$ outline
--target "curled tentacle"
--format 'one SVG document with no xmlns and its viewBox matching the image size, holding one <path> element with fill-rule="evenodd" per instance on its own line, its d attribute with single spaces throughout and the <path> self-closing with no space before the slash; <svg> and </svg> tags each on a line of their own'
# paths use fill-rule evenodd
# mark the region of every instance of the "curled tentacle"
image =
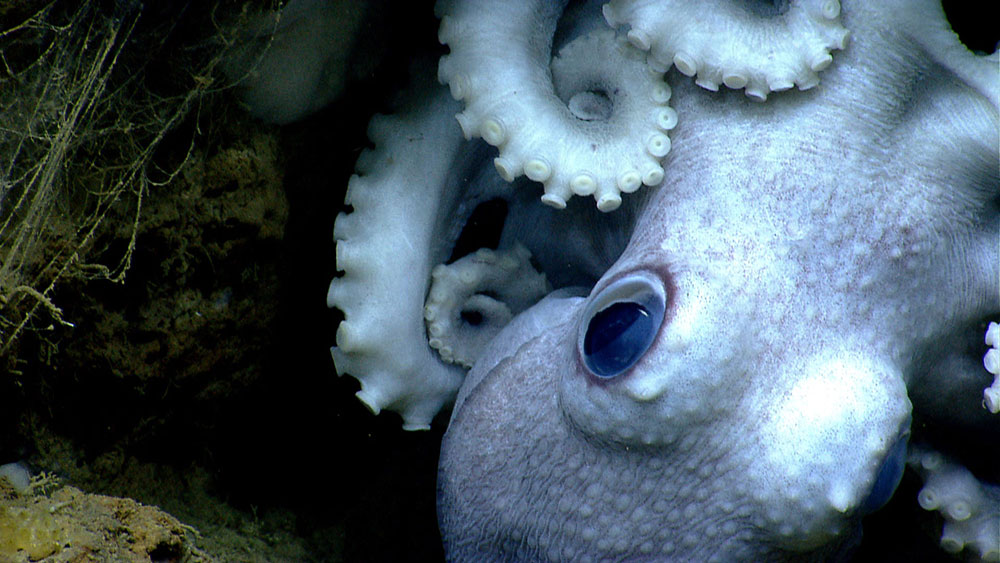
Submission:
<svg viewBox="0 0 1000 563">
<path fill-rule="evenodd" d="M 539 300 L 551 290 L 543 274 L 536 271 L 530 263 L 530 252 L 520 244 L 511 250 L 497 251 L 483 248 L 448 265 L 438 265 L 432 272 L 432 283 L 425 306 L 425 316 L 430 347 L 436 349 L 444 361 L 470 369 L 483 348 L 518 314 Z"/>
<path fill-rule="evenodd" d="M 945 521 L 940 541 L 941 547 L 949 553 L 957 554 L 965 549 L 977 553 L 981 561 L 1000 561 L 1000 487 L 980 482 L 969 470 L 939 453 L 922 447 L 914 447 L 908 462 L 923 477 L 924 485 L 918 495 L 918 502 L 923 509 L 930 511 L 940 511 Z"/>
<path fill-rule="evenodd" d="M 577 38 L 565 46 L 550 68 L 551 42 L 561 6 L 546 1 L 512 6 L 494 2 L 438 3 L 438 13 L 443 16 L 438 38 L 451 48 L 451 54 L 440 59 L 439 80 L 450 85 L 453 97 L 465 103 L 465 110 L 456 115 L 466 138 L 481 137 L 501 152 L 494 163 L 502 177 L 510 182 L 521 174 L 544 185 L 543 202 L 560 209 L 572 195 L 593 195 L 601 211 L 615 210 L 621 203 L 620 193 L 636 191 L 641 185 L 657 185 L 664 177 L 659 162 L 671 146 L 665 133 L 676 124 L 676 114 L 667 105 L 671 91 L 661 78 L 648 70 L 639 52 L 607 32 L 597 32 Z"/>
<path fill-rule="evenodd" d="M 359 174 L 350 179 L 346 200 L 354 212 L 338 215 L 333 233 L 337 243 L 337 268 L 345 273 L 331 282 L 327 299 L 329 306 L 341 309 L 345 316 L 336 333 L 337 346 L 331 349 L 338 374 L 349 373 L 362 383 L 357 396 L 374 414 L 385 408 L 402 414 L 405 429 L 425 429 L 439 410 L 452 401 L 465 375 L 460 368 L 443 364 L 426 344 L 423 314 L 423 305 L 432 266 L 448 258 L 438 241 L 437 216 L 453 205 L 460 192 L 447 185 L 451 165 L 465 144 L 448 117 L 456 108 L 443 90 L 434 89 L 439 94 L 396 116 L 375 116 L 369 126 L 369 136 L 378 149 L 362 153 L 356 167 Z"/>
<path fill-rule="evenodd" d="M 686 76 L 697 76 L 696 84 L 714 92 L 722 84 L 734 89 L 745 88 L 746 95 L 764 101 L 769 92 L 786 90 L 795 85 L 804 90 L 819 84 L 818 74 L 832 62 L 831 50 L 845 48 L 849 32 L 839 23 L 840 3 L 836 0 L 793 0 L 785 11 L 762 7 L 754 9 L 754 4 L 727 0 L 704 2 L 632 0 L 613 0 L 604 7 L 605 18 L 611 26 L 629 25 L 628 38 L 634 46 L 649 53 L 649 64 L 663 73 L 673 65 Z"/>
</svg>

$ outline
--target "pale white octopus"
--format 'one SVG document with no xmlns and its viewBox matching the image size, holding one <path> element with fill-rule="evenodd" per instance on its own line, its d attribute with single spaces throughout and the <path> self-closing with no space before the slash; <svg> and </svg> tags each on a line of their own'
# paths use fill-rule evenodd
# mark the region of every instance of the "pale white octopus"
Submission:
<svg viewBox="0 0 1000 563">
<path fill-rule="evenodd" d="M 361 155 L 346 198 L 353 211 L 336 219 L 337 265 L 345 274 L 332 282 L 327 302 L 344 311 L 333 356 L 337 370 L 361 380 L 360 399 L 373 411 L 396 410 L 408 429 L 427 428 L 436 413 L 455 403 L 439 466 L 439 519 L 448 557 L 455 560 L 741 560 L 820 559 L 845 554 L 860 517 L 889 499 L 904 467 L 913 420 L 911 462 L 927 479 L 920 505 L 942 511 L 947 521 L 941 545 L 987 560 L 1000 560 L 1000 419 L 996 418 L 997 370 L 995 327 L 982 345 L 986 321 L 1000 317 L 999 58 L 970 53 L 951 32 L 939 6 L 932 1 L 746 3 L 613 1 L 607 6 L 481 0 L 440 2 L 441 38 L 452 51 L 440 64 L 439 77 L 452 91 L 420 83 L 395 115 L 373 118 L 369 134 L 377 149 Z M 506 214 L 497 250 L 451 256 L 476 207 Z M 972 456 L 977 475 L 929 448 L 949 449 L 958 434 L 965 442 L 953 455 Z M 594 195 L 596 207 L 572 195 Z"/>
</svg>

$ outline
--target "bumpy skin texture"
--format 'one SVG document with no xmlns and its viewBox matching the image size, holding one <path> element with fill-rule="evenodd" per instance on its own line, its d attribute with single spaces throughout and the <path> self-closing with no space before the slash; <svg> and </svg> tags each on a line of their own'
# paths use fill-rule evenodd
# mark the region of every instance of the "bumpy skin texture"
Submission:
<svg viewBox="0 0 1000 563">
<path fill-rule="evenodd" d="M 456 160 L 454 175 L 470 178 L 468 202 L 501 196 L 509 205 L 500 247 L 523 244 L 557 291 L 512 320 L 482 351 L 460 389 L 442 451 L 439 478 L 439 518 L 448 556 L 454 560 L 749 560 L 818 559 L 840 554 L 863 514 L 877 508 L 896 486 L 913 417 L 915 439 L 933 440 L 961 430 L 967 453 L 982 463 L 1000 440 L 999 420 L 982 407 L 983 390 L 993 380 L 983 368 L 985 321 L 1000 316 L 1000 217 L 997 59 L 969 54 L 950 31 L 940 9 L 931 2 L 846 2 L 839 16 L 852 38 L 810 90 L 772 93 L 765 104 L 751 101 L 738 89 L 710 93 L 673 71 L 667 74 L 678 118 L 661 185 L 624 196 L 621 209 L 602 215 L 576 198 L 562 211 L 536 205 L 537 187 L 523 181 L 507 190 L 488 179 L 489 158 Z M 582 344 L 596 315 L 625 281 L 663 299 L 662 320 L 634 365 L 610 378 L 592 373 Z M 471 213 L 467 205 L 438 222 L 461 226 Z M 443 259 L 437 246 L 424 253 L 426 270 Z M 398 155 L 397 164 L 418 171 L 424 163 Z M 408 309 L 414 305 L 385 298 L 381 306 Z"/>
</svg>

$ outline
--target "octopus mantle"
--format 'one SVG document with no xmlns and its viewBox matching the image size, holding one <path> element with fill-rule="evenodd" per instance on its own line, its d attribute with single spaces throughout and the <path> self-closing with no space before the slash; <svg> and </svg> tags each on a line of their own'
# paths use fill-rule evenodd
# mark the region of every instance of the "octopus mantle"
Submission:
<svg viewBox="0 0 1000 563">
<path fill-rule="evenodd" d="M 942 548 L 1000 561 L 1000 418 L 998 328 L 988 322 L 1000 318 L 1000 178 L 998 174 L 998 57 L 969 53 L 934 2 L 802 0 L 782 3 L 613 0 L 609 3 L 439 1 L 440 39 L 450 49 L 437 68 L 441 87 L 421 76 L 393 116 L 375 116 L 368 132 L 376 148 L 361 155 L 335 230 L 338 270 L 327 301 L 344 312 L 333 353 L 336 369 L 360 379 L 359 397 L 372 411 L 395 410 L 409 429 L 427 428 L 438 411 L 453 407 L 439 468 L 439 519 L 448 557 L 454 560 L 765 560 L 843 556 L 860 519 L 889 500 L 907 463 L 926 480 L 918 503 L 943 515 Z"/>
</svg>

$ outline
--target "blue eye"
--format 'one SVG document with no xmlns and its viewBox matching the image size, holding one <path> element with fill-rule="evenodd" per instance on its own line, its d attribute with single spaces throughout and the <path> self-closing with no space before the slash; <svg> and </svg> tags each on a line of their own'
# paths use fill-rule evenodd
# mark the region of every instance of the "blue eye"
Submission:
<svg viewBox="0 0 1000 563">
<path fill-rule="evenodd" d="M 661 282 L 642 275 L 633 275 L 614 282 L 593 298 L 585 314 L 588 319 L 581 334 L 580 346 L 585 366 L 596 376 L 603 379 L 613 378 L 626 371 L 639 360 L 652 344 L 662 323 L 665 306 L 665 295 Z"/>
<path fill-rule="evenodd" d="M 598 377 L 613 377 L 634 364 L 651 343 L 654 335 L 654 323 L 646 309 L 637 303 L 625 302 L 611 305 L 594 316 L 589 323 L 584 340 L 584 355 L 588 366 Z"/>
<path fill-rule="evenodd" d="M 900 481 L 905 465 L 909 432 L 905 431 L 900 435 L 882 463 L 870 492 L 860 508 L 861 514 L 867 514 L 878 510 L 889 501 Z"/>
</svg>

